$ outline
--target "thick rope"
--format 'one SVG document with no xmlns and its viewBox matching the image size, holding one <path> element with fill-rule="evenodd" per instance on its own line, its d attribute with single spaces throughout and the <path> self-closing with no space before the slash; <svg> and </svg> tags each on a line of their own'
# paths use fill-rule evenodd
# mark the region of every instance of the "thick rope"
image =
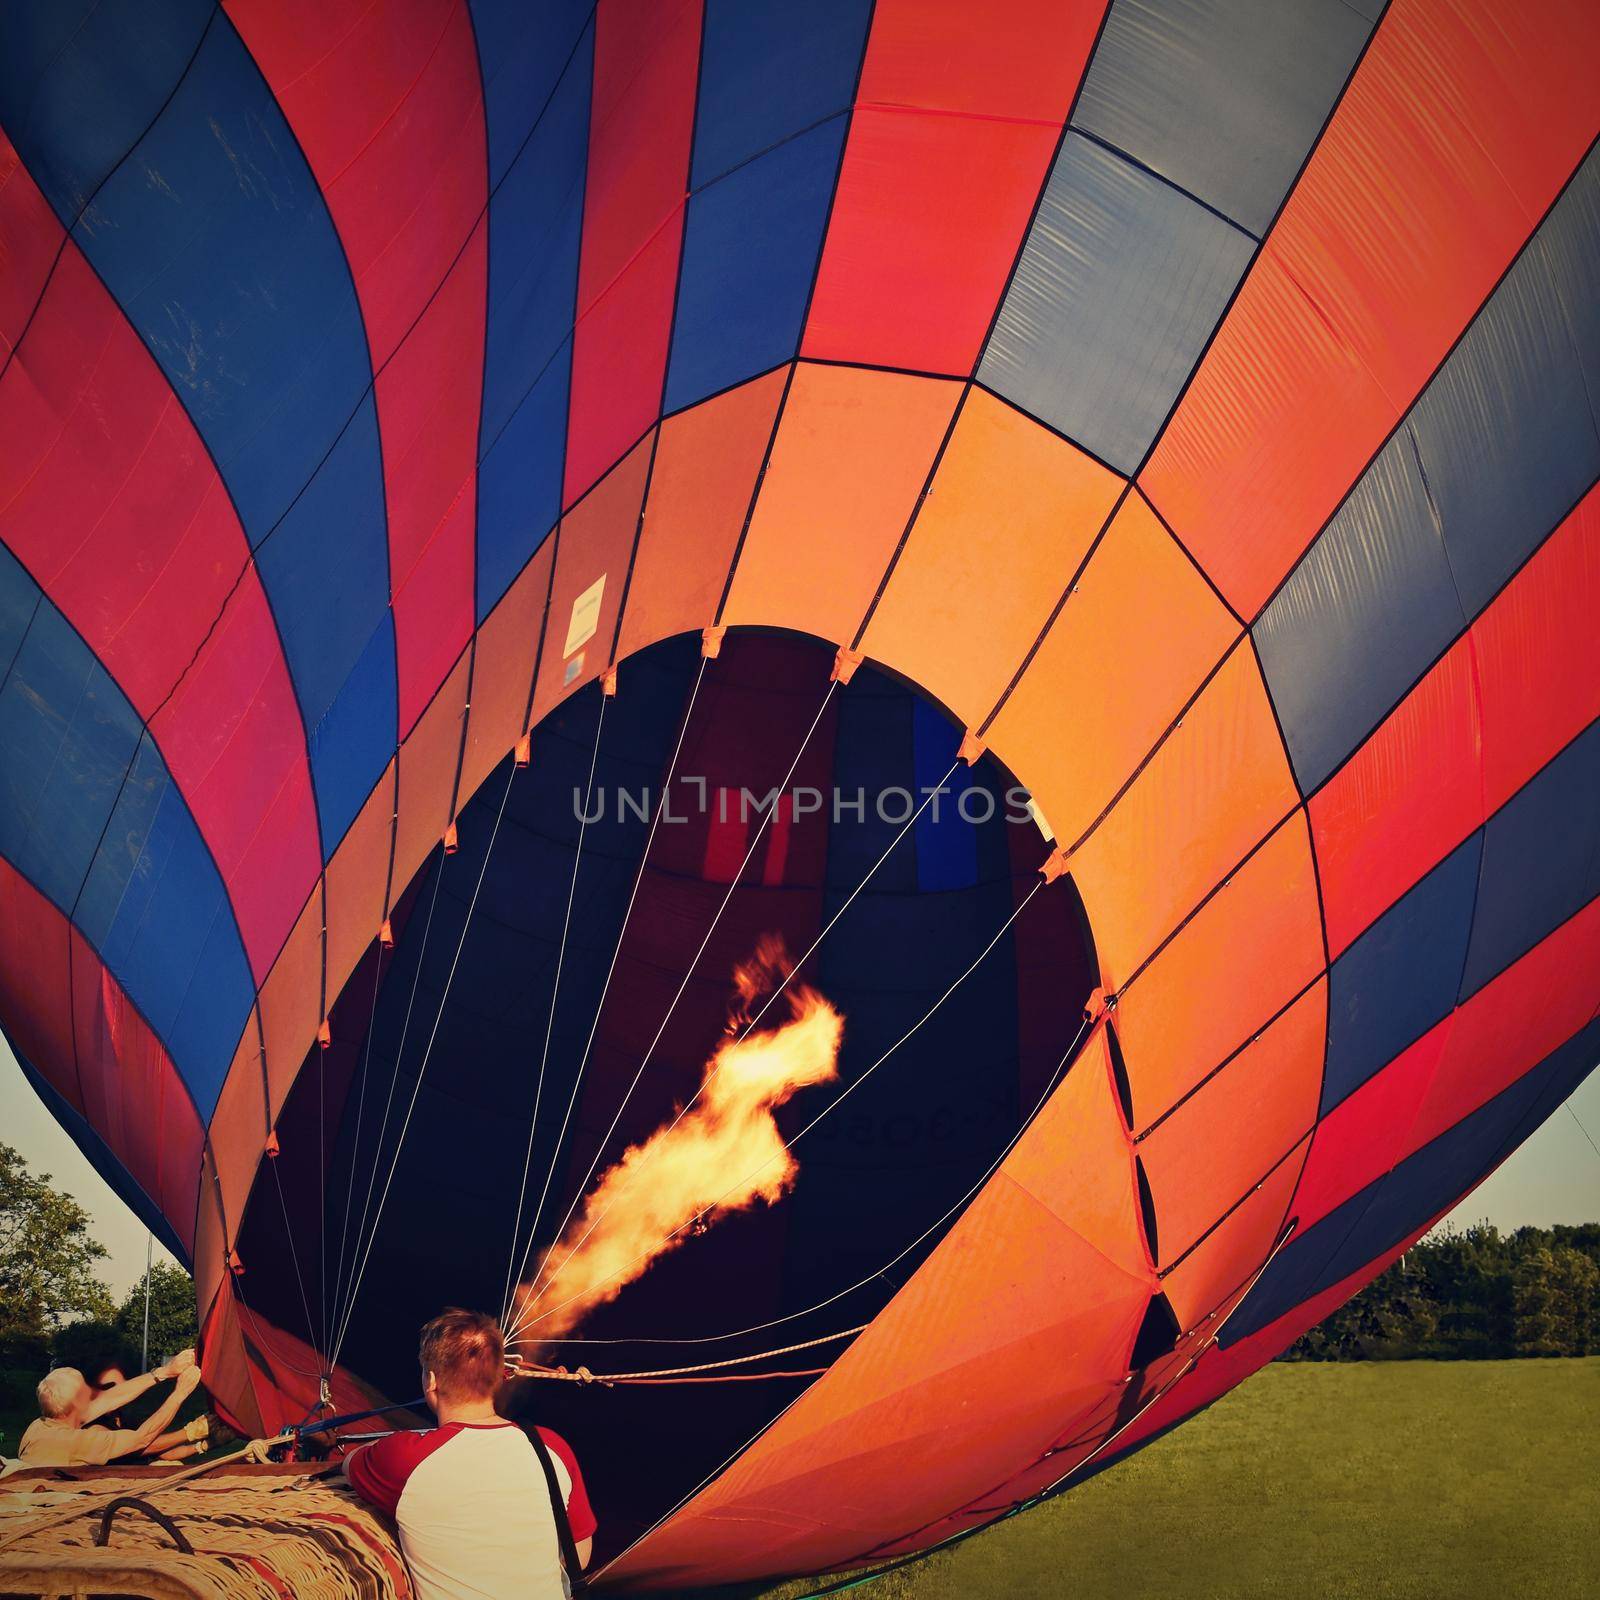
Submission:
<svg viewBox="0 0 1600 1600">
<path fill-rule="evenodd" d="M 515 1259 L 537 1128 L 570 927 L 587 828 L 608 698 L 603 692 L 600 700 L 584 798 L 557 955 L 525 1154 L 514 1219 L 502 1301 L 502 1323 L 511 1297 Z M 538 1214 L 536 1210 L 533 1226 L 537 1230 Z M 545 1197 L 541 1193 L 540 1210 Z"/>
<path fill-rule="evenodd" d="M 870 1324 L 865 1324 L 770 1350 L 680 1367 L 596 1375 L 584 1367 L 574 1371 L 555 1369 L 513 1361 L 507 1365 L 515 1375 L 528 1378 L 585 1383 L 611 1384 L 650 1381 L 669 1381 L 757 1363 L 852 1338 L 864 1331 Z M 795 1376 L 807 1374 L 764 1373 L 753 1376 L 764 1377 Z"/>
<path fill-rule="evenodd" d="M 667 1026 L 768 827 L 776 810 L 776 802 L 771 810 L 764 812 L 741 862 L 696 951 L 686 968 L 682 979 L 615 1112 L 606 1133 L 598 1143 L 585 1176 L 575 1188 L 570 1203 L 541 1260 L 535 1279 L 542 1276 L 558 1243 L 575 1212 Z M 787 788 L 839 685 L 836 679 L 830 685 L 781 782 L 776 786 L 779 793 Z M 537 1232 L 537 1220 L 516 1276 L 525 1271 Z M 507 1328 L 508 1340 L 525 1323 L 522 1313 Z M 557 1163 L 554 1158 L 546 1175 L 546 1193 Z M 569 1105 L 569 1115 L 576 1100 L 578 1085 L 576 1081 Z"/>
<path fill-rule="evenodd" d="M 698 1221 L 732 1195 L 744 1189 L 843 1102 L 923 1027 L 991 952 L 1045 884 L 1042 877 L 1014 909 L 980 952 L 919 1019 L 833 1100 L 741 1182 L 733 1185 L 666 1236 L 668 1241 Z M 535 1314 L 533 1310 L 538 1295 L 512 1328 L 509 1338 L 594 1293 L 592 1288 L 583 1294 L 571 1296 L 566 1300 Z M 613 1281 L 634 1266 L 653 1255 L 656 1251 L 642 1251 L 607 1276 L 596 1288 Z"/>
<path fill-rule="evenodd" d="M 338 1330 L 328 1364 L 335 1367 L 352 1317 L 358 1292 L 371 1256 L 383 1212 L 439 1030 L 459 963 L 518 768 L 512 761 L 503 793 L 441 995 L 435 1018 L 413 1086 L 406 1114 L 400 1129 L 364 1251 L 353 1279 L 343 1321 Z M 396 1076 L 400 1070 L 397 1057 Z M 440 877 L 444 868 L 441 860 Z"/>
</svg>

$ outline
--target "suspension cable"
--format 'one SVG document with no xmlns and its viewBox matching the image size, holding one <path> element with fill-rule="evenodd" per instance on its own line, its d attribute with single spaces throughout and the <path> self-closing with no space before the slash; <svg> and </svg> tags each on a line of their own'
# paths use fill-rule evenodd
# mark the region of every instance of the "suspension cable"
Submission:
<svg viewBox="0 0 1600 1600">
<path fill-rule="evenodd" d="M 764 812 L 746 851 L 693 957 L 685 968 L 684 975 L 623 1096 L 581 1182 L 575 1187 L 571 1201 L 545 1252 L 535 1277 L 541 1276 L 561 1236 L 566 1229 L 633 1094 L 682 997 L 777 808 L 777 802 Z M 830 684 L 776 792 L 786 789 L 838 687 L 836 678 Z M 565 1120 L 547 1173 L 539 1209 L 548 1193 L 568 1124 Z M 538 1211 L 516 1275 L 518 1279 L 526 1268 L 537 1234 Z M 568 1121 L 576 1099 L 580 1081 L 575 1081 L 568 1108 Z M 509 1315 L 511 1297 L 508 1290 L 507 1311 Z"/>
<path fill-rule="evenodd" d="M 581 1367 L 575 1371 L 524 1364 L 515 1358 L 508 1362 L 508 1369 L 516 1376 L 533 1379 L 603 1384 L 660 1383 L 679 1381 L 720 1381 L 713 1374 L 735 1367 L 746 1366 L 853 1338 L 867 1329 L 869 1322 L 857 1326 L 773 1349 L 691 1365 L 642 1371 L 598 1374 Z M 810 1376 L 814 1373 L 765 1372 L 742 1375 L 747 1378 L 768 1378 Z"/>
<path fill-rule="evenodd" d="M 509 1304 L 512 1277 L 537 1128 L 576 890 L 588 824 L 608 696 L 601 694 L 578 833 L 556 961 L 536 1084 L 536 1088 L 514 1218 L 502 1306 Z"/>
<path fill-rule="evenodd" d="M 376 948 L 375 969 L 368 1026 L 359 1077 L 357 1112 L 353 1135 L 337 1265 L 335 1274 L 333 1302 L 336 1307 L 342 1305 L 345 1282 L 346 1255 L 356 1170 L 359 1157 L 378 1001 L 381 988 L 383 947 L 381 935 Z"/>
<path fill-rule="evenodd" d="M 394 1070 L 389 1080 L 360 1219 L 356 1228 L 351 1261 L 352 1273 L 366 1228 L 376 1188 L 377 1175 L 395 1095 L 428 946 L 447 856 L 442 855 L 435 875 L 396 1053 Z M 359 1157 L 359 1143 L 352 1150 L 352 1172 Z"/>
<path fill-rule="evenodd" d="M 365 1247 L 354 1275 L 343 1320 L 338 1329 L 330 1359 L 330 1366 L 335 1365 L 354 1310 L 355 1302 L 377 1234 L 382 1215 L 432 1052 L 472 920 L 518 768 L 512 760 L 501 799 L 439 1002 L 435 1018 L 412 1089 L 409 1103 L 399 1133 Z M 400 1067 L 397 1059 L 396 1076 Z"/>
<path fill-rule="evenodd" d="M 983 949 L 917 1021 L 862 1073 L 790 1139 L 780 1142 L 780 1151 L 769 1157 L 741 1182 L 734 1185 L 666 1235 L 668 1241 L 699 1220 L 733 1194 L 746 1187 L 842 1103 L 927 1023 L 955 991 L 988 955 L 1044 886 L 1044 879 L 1039 879 L 1005 920 Z M 638 1254 L 587 1291 L 537 1313 L 533 1311 L 543 1291 L 537 1292 L 509 1331 L 512 1338 L 524 1328 L 546 1319 L 579 1300 L 590 1298 L 596 1288 L 613 1280 L 655 1252 L 645 1251 Z M 571 1258 L 576 1246 L 563 1261 Z"/>
</svg>

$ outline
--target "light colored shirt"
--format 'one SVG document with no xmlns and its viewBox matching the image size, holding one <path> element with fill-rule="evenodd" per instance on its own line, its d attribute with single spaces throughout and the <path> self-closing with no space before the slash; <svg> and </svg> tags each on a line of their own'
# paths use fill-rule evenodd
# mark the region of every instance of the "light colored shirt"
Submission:
<svg viewBox="0 0 1600 1600">
<path fill-rule="evenodd" d="M 133 1450 L 137 1436 L 130 1430 L 116 1430 L 93 1424 L 79 1427 L 54 1418 L 39 1418 L 29 1425 L 22 1437 L 19 1448 L 20 1459 L 28 1466 L 70 1467 L 105 1464 Z"/>
</svg>

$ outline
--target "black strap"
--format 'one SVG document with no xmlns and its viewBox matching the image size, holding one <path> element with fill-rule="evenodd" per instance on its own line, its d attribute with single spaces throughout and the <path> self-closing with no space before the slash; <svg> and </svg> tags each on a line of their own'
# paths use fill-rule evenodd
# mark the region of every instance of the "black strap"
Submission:
<svg viewBox="0 0 1600 1600">
<path fill-rule="evenodd" d="M 121 1509 L 135 1510 L 145 1515 L 165 1531 L 173 1541 L 176 1548 L 183 1554 L 191 1555 L 195 1552 L 189 1540 L 167 1515 L 141 1498 L 134 1496 L 124 1496 L 116 1499 L 106 1507 L 93 1543 L 98 1547 L 108 1546 L 113 1520 Z"/>
<path fill-rule="evenodd" d="M 562 1562 L 566 1572 L 570 1593 L 575 1598 L 582 1595 L 587 1587 L 572 1531 L 565 1500 L 551 1455 L 536 1426 L 529 1424 L 523 1430 L 532 1444 L 543 1470 L 552 1507 Z"/>
</svg>

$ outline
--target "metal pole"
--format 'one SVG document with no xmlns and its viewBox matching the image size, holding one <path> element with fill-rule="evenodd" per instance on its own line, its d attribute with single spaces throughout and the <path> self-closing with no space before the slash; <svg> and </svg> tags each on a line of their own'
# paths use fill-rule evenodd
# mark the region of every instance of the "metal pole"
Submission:
<svg viewBox="0 0 1600 1600">
<path fill-rule="evenodd" d="M 141 1364 L 140 1371 L 149 1371 L 149 1339 L 150 1327 L 153 1233 L 147 1232 L 147 1262 L 145 1279 L 143 1333 Z"/>
</svg>

